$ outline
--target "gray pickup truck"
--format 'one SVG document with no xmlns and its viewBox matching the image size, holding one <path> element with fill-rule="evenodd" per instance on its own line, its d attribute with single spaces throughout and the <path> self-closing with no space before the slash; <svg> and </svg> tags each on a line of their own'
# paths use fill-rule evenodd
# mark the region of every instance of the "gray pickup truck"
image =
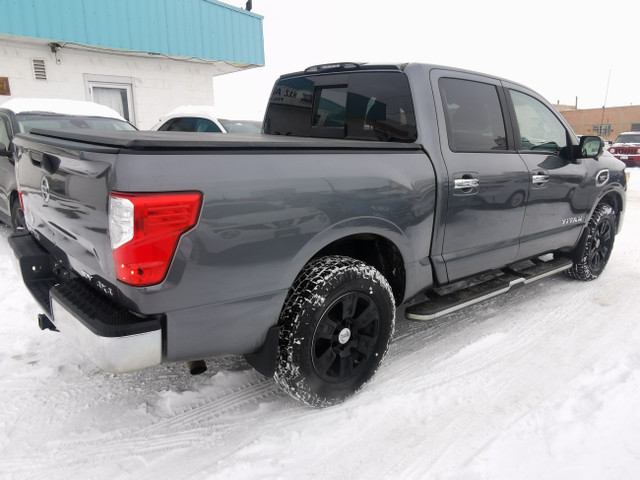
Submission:
<svg viewBox="0 0 640 480">
<path fill-rule="evenodd" d="M 348 63 L 318 66 L 279 78 L 270 97 L 261 136 L 163 132 L 98 132 L 38 130 L 17 137 L 17 176 L 28 232 L 10 237 L 25 283 L 46 312 L 39 316 L 40 327 L 60 331 L 105 370 L 122 373 L 178 360 L 201 366 L 203 358 L 240 353 L 259 371 L 274 378 L 288 394 L 311 406 L 328 406 L 345 400 L 374 375 L 392 339 L 397 306 L 410 319 L 429 320 L 562 270 L 581 281 L 597 278 L 606 266 L 625 211 L 625 164 L 602 152 L 601 138 L 585 136 L 578 140 L 563 118 L 541 96 L 521 85 L 480 73 L 424 64 L 378 65 Z"/>
</svg>

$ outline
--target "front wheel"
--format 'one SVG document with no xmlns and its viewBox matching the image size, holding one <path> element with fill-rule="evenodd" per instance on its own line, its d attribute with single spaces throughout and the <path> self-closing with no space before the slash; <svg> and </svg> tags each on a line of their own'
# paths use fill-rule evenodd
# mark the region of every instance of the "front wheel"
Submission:
<svg viewBox="0 0 640 480">
<path fill-rule="evenodd" d="M 280 335 L 276 371 L 274 377 L 285 392 L 306 404 L 315 407 L 323 407 L 338 404 L 353 394 L 373 376 L 387 350 L 393 333 L 395 321 L 395 302 L 390 286 L 384 277 L 374 268 L 350 257 L 330 256 L 311 261 L 302 271 L 292 286 L 280 317 Z"/>
<path fill-rule="evenodd" d="M 614 243 L 616 231 L 616 214 L 613 208 L 609 204 L 601 203 L 596 208 L 586 228 L 586 241 L 580 243 L 576 252 L 574 252 L 574 262 L 571 268 L 566 272 L 570 277 L 581 280 L 588 281 L 598 278 L 604 269 L 610 257 Z"/>
</svg>

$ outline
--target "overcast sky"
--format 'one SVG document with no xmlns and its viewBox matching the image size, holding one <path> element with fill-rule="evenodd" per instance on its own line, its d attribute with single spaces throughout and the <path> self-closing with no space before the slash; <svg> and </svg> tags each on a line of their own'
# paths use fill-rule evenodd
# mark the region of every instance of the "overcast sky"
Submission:
<svg viewBox="0 0 640 480">
<path fill-rule="evenodd" d="M 640 3 L 636 0 L 541 0 L 525 2 L 514 0 L 269 0 L 253 0 L 252 12 L 263 16 L 265 67 L 215 78 L 215 106 L 226 116 L 261 119 L 273 83 L 280 74 L 301 70 L 311 65 L 341 61 L 376 62 L 424 62 L 459 67 L 500 76 L 526 85 L 540 93 L 552 103 L 577 104 L 579 108 L 601 108 L 606 102 L 607 107 L 640 104 L 640 66 L 637 36 L 640 19 Z M 247 0 L 225 0 L 227 4 L 243 8 Z"/>
</svg>

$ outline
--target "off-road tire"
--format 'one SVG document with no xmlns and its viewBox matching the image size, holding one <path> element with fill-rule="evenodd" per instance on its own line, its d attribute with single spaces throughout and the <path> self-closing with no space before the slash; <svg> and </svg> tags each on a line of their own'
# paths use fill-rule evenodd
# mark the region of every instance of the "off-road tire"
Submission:
<svg viewBox="0 0 640 480">
<path fill-rule="evenodd" d="M 565 272 L 572 278 L 587 281 L 598 278 L 606 266 L 610 257 L 614 243 L 616 231 L 616 213 L 610 205 L 601 202 L 596 208 L 586 228 L 586 241 L 580 243 L 577 251 L 573 253 L 574 262 L 571 268 Z"/>
<path fill-rule="evenodd" d="M 277 363 L 274 378 L 286 393 L 312 407 L 324 407 L 341 403 L 361 388 L 374 374 L 387 351 L 395 327 L 395 304 L 392 291 L 387 281 L 379 271 L 367 264 L 349 257 L 329 256 L 312 261 L 301 272 L 291 288 L 280 317 L 280 332 Z"/>
</svg>

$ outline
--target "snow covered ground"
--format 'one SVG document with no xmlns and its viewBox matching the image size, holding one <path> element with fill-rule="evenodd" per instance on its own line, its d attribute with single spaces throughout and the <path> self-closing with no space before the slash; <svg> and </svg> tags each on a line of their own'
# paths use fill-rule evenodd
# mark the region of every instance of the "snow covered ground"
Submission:
<svg viewBox="0 0 640 480">
<path fill-rule="evenodd" d="M 251 370 L 241 357 L 208 359 L 209 370 L 201 376 L 191 377 L 183 364 L 170 364 L 132 374 L 117 376 L 103 373 L 69 347 L 61 335 L 37 330 L 37 308 L 16 274 L 7 242 L 8 227 L 0 228 L 0 479 L 332 479 L 547 479 L 638 479 L 640 469 L 640 289 L 637 282 L 640 269 L 640 170 L 634 170 L 631 181 L 624 227 L 617 240 L 611 261 L 601 279 L 588 283 L 573 281 L 559 274 L 432 323 L 419 323 L 400 320 L 390 352 L 377 375 L 357 396 L 340 406 L 322 410 L 309 409 L 281 394 L 272 381 Z"/>
</svg>

